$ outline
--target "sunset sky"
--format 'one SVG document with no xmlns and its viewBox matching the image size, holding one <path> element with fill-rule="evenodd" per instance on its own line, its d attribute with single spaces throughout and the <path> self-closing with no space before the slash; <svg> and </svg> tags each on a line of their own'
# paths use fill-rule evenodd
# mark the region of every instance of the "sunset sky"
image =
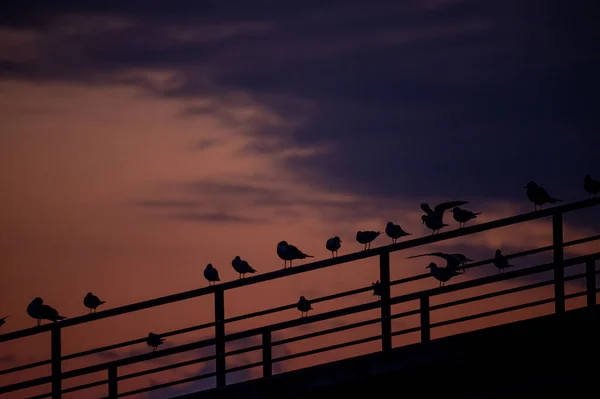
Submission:
<svg viewBox="0 0 600 399">
<path fill-rule="evenodd" d="M 205 286 L 204 267 L 210 261 L 219 271 L 222 282 L 238 278 L 230 262 L 238 254 L 262 274 L 284 266 L 274 249 L 284 239 L 319 259 L 330 257 L 324 242 L 335 234 L 343 239 L 340 255 L 362 249 L 355 239 L 356 230 L 383 230 L 390 220 L 417 236 L 431 233 L 421 223 L 420 202 L 470 201 L 464 208 L 480 212 L 479 223 L 534 210 L 523 186 L 532 179 L 565 203 L 588 198 L 582 184 L 585 173 L 600 179 L 599 152 L 600 32 L 597 28 L 600 6 L 591 0 L 573 2 L 508 0 L 290 1 L 29 1 L 7 1 L 0 14 L 0 317 L 11 314 L 0 334 L 36 325 L 24 310 L 36 295 L 70 318 L 87 312 L 81 300 L 89 290 L 114 307 Z M 368 285 L 379 277 L 376 258 L 245 288 L 226 297 L 227 317 L 296 302 L 301 294 L 311 298 Z M 63 333 L 65 354 L 213 320 L 212 298 L 202 298 L 68 329 Z M 551 220 L 545 219 L 392 255 L 392 280 L 424 272 L 431 258 L 404 259 L 424 251 L 462 251 L 475 260 L 490 258 L 498 247 L 506 254 L 551 244 Z M 0 345 L 0 370 L 49 357 L 48 335 Z M 600 233 L 598 208 L 565 215 L 565 241 Z M 356 298 L 312 306 L 318 312 L 373 300 L 370 292 Z M 600 250 L 598 242 L 568 248 L 567 257 Z M 199 373 L 200 365 L 154 379 L 159 382 Z M 212 330 L 167 340 L 165 347 L 212 334 Z M 276 368 L 278 372 L 325 360 L 323 355 Z M 392 294 L 438 286 L 435 280 L 427 279 Z M 360 337 L 350 332 L 319 340 L 322 345 Z M 50 372 L 41 367 L 38 374 L 21 373 L 19 378 L 0 376 L 0 385 Z M 298 317 L 296 310 L 261 320 L 263 324 Z M 455 279 L 459 281 L 497 271 L 492 265 Z M 549 255 L 515 261 L 519 267 L 550 259 Z M 282 349 L 291 353 L 310 347 L 301 344 Z M 543 290 L 520 295 L 534 301 Z M 447 212 L 448 230 L 459 227 Z M 392 242 L 382 235 L 373 246 Z M 237 323 L 233 331 L 257 324 Z M 66 363 L 65 369 L 90 363 Z M 114 358 L 105 353 L 93 362 Z M 141 344 L 135 353 L 147 352 Z"/>
</svg>

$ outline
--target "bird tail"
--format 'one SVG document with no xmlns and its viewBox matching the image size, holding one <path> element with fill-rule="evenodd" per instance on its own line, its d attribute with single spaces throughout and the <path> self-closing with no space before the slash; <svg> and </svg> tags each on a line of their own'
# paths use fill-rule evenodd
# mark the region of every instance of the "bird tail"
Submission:
<svg viewBox="0 0 600 399">
<path fill-rule="evenodd" d="M 552 198 L 551 199 L 551 203 L 562 202 L 560 199 Z"/>
<path fill-rule="evenodd" d="M 474 212 L 473 214 L 476 216 L 482 214 L 482 212 Z"/>
<path fill-rule="evenodd" d="M 314 258 L 314 256 L 306 254 L 305 253 L 305 257 Z"/>
<path fill-rule="evenodd" d="M 56 320 L 54 321 L 59 320 L 63 320 L 68 318 L 65 316 L 58 315 L 57 317 L 56 315 Z"/>
<path fill-rule="evenodd" d="M 100 301 L 99 305 L 101 305 L 107 302 L 105 301 Z"/>
</svg>

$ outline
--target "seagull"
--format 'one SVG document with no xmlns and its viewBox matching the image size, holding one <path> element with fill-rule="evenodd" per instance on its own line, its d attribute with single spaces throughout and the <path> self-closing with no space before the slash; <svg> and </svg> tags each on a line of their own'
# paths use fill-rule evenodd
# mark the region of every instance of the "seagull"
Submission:
<svg viewBox="0 0 600 399">
<path fill-rule="evenodd" d="M 146 341 L 147 345 L 153 347 L 153 351 L 156 351 L 159 345 L 163 343 L 165 339 L 160 337 L 160 336 L 151 332 L 147 336 Z"/>
<path fill-rule="evenodd" d="M 305 317 L 304 313 L 306 313 L 306 317 L 307 315 L 309 310 L 313 310 L 312 309 L 310 302 L 303 296 L 301 296 L 297 304 L 297 309 L 301 311 L 302 312 L 302 316 L 300 317 Z"/>
<path fill-rule="evenodd" d="M 381 290 L 381 284 L 378 279 L 375 283 L 372 283 L 373 291 L 373 295 L 378 296 L 379 301 L 381 298 L 382 293 Z"/>
<path fill-rule="evenodd" d="M 600 191 L 600 181 L 593 179 L 589 174 L 585 176 L 584 181 L 584 188 L 587 193 L 588 191 L 588 198 L 595 198 L 596 196 Z"/>
<path fill-rule="evenodd" d="M 326 249 L 332 252 L 332 257 L 336 257 L 338 251 L 341 246 L 341 244 L 342 240 L 337 236 L 331 238 L 326 241 Z"/>
<path fill-rule="evenodd" d="M 450 268 L 444 267 L 438 267 L 433 261 L 426 268 L 431 268 L 431 275 L 440 282 L 440 287 L 444 286 L 444 283 L 448 281 L 453 277 L 460 274 L 455 270 Z"/>
<path fill-rule="evenodd" d="M 51 307 L 43 304 L 43 299 L 39 297 L 35 297 L 32 301 L 27 308 L 27 312 L 29 316 L 37 320 L 37 325 L 40 326 L 42 318 L 54 322 L 61 320 L 66 319 L 66 317 L 59 315 L 59 312 Z"/>
<path fill-rule="evenodd" d="M 451 269 L 457 271 L 458 268 L 465 265 L 466 263 L 474 261 L 473 260 L 460 253 L 450 254 L 439 252 L 435 252 L 433 253 L 429 253 L 411 256 L 405 259 L 408 259 L 425 256 L 437 256 L 447 261 L 445 268 Z M 463 272 L 464 274 L 464 267 Z"/>
<path fill-rule="evenodd" d="M 452 209 L 453 215 L 455 221 L 459 222 L 459 227 L 465 227 L 465 225 L 469 220 L 474 219 L 479 215 L 481 214 L 481 212 L 477 212 L 475 213 L 471 211 L 462 209 L 458 207 L 456 207 Z"/>
<path fill-rule="evenodd" d="M 443 221 L 443 216 L 445 211 L 450 209 L 456 207 L 467 204 L 469 201 L 450 201 L 437 204 L 433 211 L 427 203 L 421 203 L 420 207 L 427 215 L 438 220 L 441 224 Z"/>
<path fill-rule="evenodd" d="M 510 267 L 514 267 L 514 265 L 510 264 L 509 263 L 507 258 L 503 255 L 502 254 L 500 249 L 497 249 L 494 258 L 493 263 L 498 269 L 498 273 L 503 272 L 504 269 Z"/>
<path fill-rule="evenodd" d="M 94 295 L 90 292 L 88 292 L 83 301 L 84 306 L 88 307 L 90 309 L 90 313 L 94 312 L 95 314 L 97 307 L 105 303 L 105 301 L 101 301 L 98 297 Z"/>
<path fill-rule="evenodd" d="M 235 271 L 239 273 L 239 278 L 243 278 L 246 273 L 254 273 L 257 271 L 251 267 L 246 260 L 241 260 L 240 256 L 236 256 L 232 261 L 232 265 Z"/>
<path fill-rule="evenodd" d="M 444 223 L 440 220 L 435 217 L 436 216 L 426 215 L 422 215 L 422 223 L 426 225 L 428 228 L 432 230 L 432 231 L 431 235 L 435 234 L 436 230 L 438 233 L 441 228 L 449 226 L 449 225 Z"/>
<path fill-rule="evenodd" d="M 370 247 L 371 242 L 375 240 L 381 233 L 382 232 L 376 231 L 358 231 L 356 235 L 356 241 L 360 243 L 365 245 L 364 251 L 365 250 L 366 250 L 368 245 L 368 250 Z"/>
<path fill-rule="evenodd" d="M 395 224 L 390 221 L 386 224 L 386 227 L 385 232 L 388 237 L 392 238 L 393 243 L 396 243 L 398 238 L 405 236 L 411 235 L 411 233 L 408 233 L 403 230 L 400 225 Z"/>
<path fill-rule="evenodd" d="M 284 260 L 284 268 L 285 270 L 288 260 L 290 263 L 290 268 L 292 265 L 292 261 L 298 259 L 304 259 L 308 257 L 314 257 L 314 256 L 306 254 L 293 245 L 289 244 L 285 241 L 280 241 L 277 246 L 277 254 L 280 258 Z"/>
<path fill-rule="evenodd" d="M 0 318 L 0 327 L 5 324 L 5 320 L 11 316 L 9 315 L 10 316 L 6 316 L 2 318 Z"/>
<path fill-rule="evenodd" d="M 527 197 L 530 201 L 534 203 L 535 209 L 537 212 L 537 207 L 540 206 L 540 210 L 542 209 L 542 205 L 546 203 L 552 203 L 560 202 L 562 200 L 551 197 L 548 193 L 544 188 L 537 185 L 534 181 L 530 181 L 524 188 L 528 189 L 526 192 Z"/>
<path fill-rule="evenodd" d="M 213 286 L 215 282 L 220 281 L 217 269 L 216 270 L 210 262 L 206 267 L 204 271 L 204 277 L 208 280 L 209 284 L 209 287 L 213 282 Z"/>
</svg>

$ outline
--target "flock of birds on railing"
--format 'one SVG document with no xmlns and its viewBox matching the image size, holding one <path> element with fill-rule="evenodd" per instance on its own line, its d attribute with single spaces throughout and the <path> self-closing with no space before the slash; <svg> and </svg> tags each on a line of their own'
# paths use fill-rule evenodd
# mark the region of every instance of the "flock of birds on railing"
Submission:
<svg viewBox="0 0 600 399">
<path fill-rule="evenodd" d="M 482 212 L 473 212 L 459 207 L 468 203 L 468 201 L 450 201 L 439 204 L 432 210 L 426 202 L 419 205 L 425 213 L 422 217 L 422 223 L 432 230 L 432 235 L 449 225 L 443 222 L 444 211 L 452 209 L 454 221 L 459 222 L 459 228 L 465 227 L 466 223 L 476 218 Z M 473 260 L 460 253 L 449 254 L 440 252 L 434 252 L 407 257 L 407 259 L 425 256 L 435 256 L 446 260 L 446 266 L 440 267 L 434 262 L 430 262 L 427 267 L 434 278 L 439 281 L 441 287 L 453 277 L 465 272 L 464 266 Z M 39 327 L 43 319 L 55 322 L 66 319 L 55 309 L 48 305 L 44 304 L 42 297 L 37 297 L 27 306 L 27 314 L 36 320 Z M 549 195 L 545 189 L 531 180 L 525 187 L 528 200 L 533 203 L 535 211 L 542 208 L 543 204 L 552 204 L 562 201 Z M 284 260 L 284 268 L 293 266 L 291 261 L 315 257 L 305 253 L 293 245 L 289 244 L 285 241 L 280 241 L 277 245 L 276 251 L 279 258 Z M 237 256 L 230 262 L 233 268 L 239 275 L 240 280 L 247 274 L 257 272 L 247 261 Z M 381 235 L 381 231 L 357 231 L 356 236 L 356 241 L 364 246 L 364 250 L 370 249 L 371 243 Z M 400 225 L 388 222 L 385 229 L 386 234 L 395 244 L 399 238 L 412 234 L 403 230 Z M 589 174 L 584 177 L 584 188 L 590 198 L 595 197 L 600 191 L 600 181 L 593 179 Z M 97 307 L 105 303 L 89 291 L 83 301 L 83 305 L 88 308 L 90 313 L 95 313 Z M 505 269 L 513 266 L 498 248 L 495 253 L 493 263 L 500 273 Z M 220 280 L 217 269 L 209 262 L 204 271 L 204 276 L 211 286 Z M 337 236 L 327 240 L 324 247 L 332 253 L 332 257 L 337 257 L 338 251 L 341 247 L 342 240 Z M 309 300 L 302 295 L 297 304 L 297 308 L 301 313 L 304 318 L 312 308 Z M 155 350 L 165 340 L 156 334 L 150 332 L 145 342 Z M 381 297 L 381 282 L 372 283 L 373 295 Z M 11 316 L 0 318 L 0 327 L 5 323 L 6 319 Z"/>
</svg>

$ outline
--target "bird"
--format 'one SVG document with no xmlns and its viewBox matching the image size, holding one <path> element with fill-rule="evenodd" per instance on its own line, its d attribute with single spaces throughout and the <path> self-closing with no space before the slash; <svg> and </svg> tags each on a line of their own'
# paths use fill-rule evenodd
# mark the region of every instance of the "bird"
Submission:
<svg viewBox="0 0 600 399">
<path fill-rule="evenodd" d="M 440 282 L 440 287 L 444 286 L 444 283 L 448 281 L 453 277 L 460 274 L 455 270 L 450 268 L 444 267 L 439 267 L 432 261 L 426 268 L 431 269 L 431 274 L 434 278 Z"/>
<path fill-rule="evenodd" d="M 314 256 L 306 254 L 293 245 L 289 244 L 285 241 L 280 241 L 277 245 L 277 254 L 284 262 L 284 268 L 285 270 L 288 260 L 290 263 L 290 268 L 292 265 L 292 261 L 298 259 L 304 259 L 308 257 L 312 258 Z"/>
<path fill-rule="evenodd" d="M 6 316 L 2 318 L 0 318 L 0 327 L 5 324 L 6 321 L 5 320 L 11 316 L 9 315 L 7 316 Z"/>
<path fill-rule="evenodd" d="M 503 272 L 505 268 L 511 267 L 515 267 L 511 263 L 510 265 L 508 259 L 503 255 L 502 254 L 500 249 L 497 249 L 494 258 L 493 263 L 498 269 L 498 273 Z"/>
<path fill-rule="evenodd" d="M 593 179 L 589 174 L 585 176 L 584 181 L 584 188 L 585 190 L 588 194 L 588 198 L 595 198 L 596 196 L 600 191 L 600 181 Z"/>
<path fill-rule="evenodd" d="M 297 304 L 297 309 L 301 311 L 302 312 L 302 316 L 300 317 L 305 317 L 304 313 L 306 313 L 306 317 L 307 316 L 308 311 L 313 309 L 312 308 L 310 302 L 303 296 L 301 296 Z"/>
<path fill-rule="evenodd" d="M 443 224 L 443 216 L 445 211 L 449 209 L 464 205 L 468 203 L 468 201 L 450 201 L 437 204 L 433 211 L 427 203 L 421 203 L 420 206 L 423 211 L 427 214 L 432 221 L 435 220 L 439 224 Z"/>
<path fill-rule="evenodd" d="M 213 283 L 213 286 L 215 282 L 220 281 L 217 269 L 215 269 L 211 263 L 208 263 L 204 271 L 204 277 L 208 280 L 209 284 Z"/>
<path fill-rule="evenodd" d="M 58 311 L 51 307 L 43 304 L 43 299 L 40 297 L 35 297 L 32 301 L 27 308 L 27 312 L 29 316 L 37 320 L 37 324 L 39 327 L 43 319 L 52 321 L 53 322 L 66 319 L 66 317 L 60 315 Z"/>
<path fill-rule="evenodd" d="M 149 332 L 147 339 L 146 337 L 146 342 L 148 346 L 153 347 L 153 351 L 156 351 L 159 345 L 163 343 L 165 339 L 160 337 L 160 336 L 151 332 Z"/>
<path fill-rule="evenodd" d="M 457 271 L 461 267 L 463 267 L 463 273 L 464 271 L 464 265 L 469 262 L 472 262 L 473 260 L 460 253 L 451 254 L 440 252 L 435 252 L 431 253 L 428 253 L 410 256 L 405 259 L 410 259 L 425 256 L 434 256 L 442 258 L 446 261 L 446 268 L 451 269 Z"/>
<path fill-rule="evenodd" d="M 530 181 L 524 188 L 527 189 L 526 193 L 527 197 L 530 201 L 534 203 L 535 210 L 536 212 L 538 206 L 542 209 L 543 204 L 548 203 L 553 204 L 557 202 L 561 202 L 561 200 L 552 197 L 548 193 L 543 187 L 537 185 L 534 181 Z"/>
<path fill-rule="evenodd" d="M 373 295 L 378 297 L 379 301 L 381 299 L 382 293 L 381 288 L 381 284 L 378 279 L 375 283 L 372 283 L 373 291 Z"/>
<path fill-rule="evenodd" d="M 428 228 L 432 230 L 431 236 L 432 235 L 436 233 L 434 232 L 438 232 L 441 228 L 449 226 L 449 225 L 444 223 L 441 220 L 434 216 L 428 215 L 422 215 L 422 223 L 426 225 Z"/>
<path fill-rule="evenodd" d="M 466 223 L 470 220 L 475 219 L 479 214 L 480 216 L 481 212 L 474 212 L 467 210 L 461 209 L 460 207 L 456 207 L 452 209 L 453 217 L 455 221 L 459 222 L 459 227 L 464 227 Z"/>
<path fill-rule="evenodd" d="M 360 243 L 365 245 L 364 250 L 369 249 L 370 249 L 370 246 L 371 242 L 375 240 L 381 233 L 382 232 L 376 231 L 358 231 L 356 235 L 356 241 Z"/>
<path fill-rule="evenodd" d="M 101 301 L 98 297 L 94 295 L 90 292 L 88 292 L 84 298 L 83 302 L 84 306 L 88 307 L 89 309 L 89 313 L 96 312 L 96 308 L 101 305 L 105 303 L 105 301 Z"/>
<path fill-rule="evenodd" d="M 400 225 L 394 224 L 393 222 L 389 221 L 388 223 L 387 221 L 385 232 L 388 237 L 392 238 L 392 243 L 396 243 L 399 238 L 405 236 L 411 235 L 411 233 L 408 233 L 403 230 Z"/>
<path fill-rule="evenodd" d="M 257 271 L 251 267 L 248 263 L 247 261 L 241 259 L 240 256 L 236 256 L 232 261 L 232 265 L 235 271 L 239 273 L 239 279 L 243 278 L 246 273 L 254 273 Z"/>
<path fill-rule="evenodd" d="M 326 249 L 332 252 L 332 257 L 336 257 L 342 241 L 339 236 L 336 236 L 331 238 L 326 241 Z"/>
</svg>

